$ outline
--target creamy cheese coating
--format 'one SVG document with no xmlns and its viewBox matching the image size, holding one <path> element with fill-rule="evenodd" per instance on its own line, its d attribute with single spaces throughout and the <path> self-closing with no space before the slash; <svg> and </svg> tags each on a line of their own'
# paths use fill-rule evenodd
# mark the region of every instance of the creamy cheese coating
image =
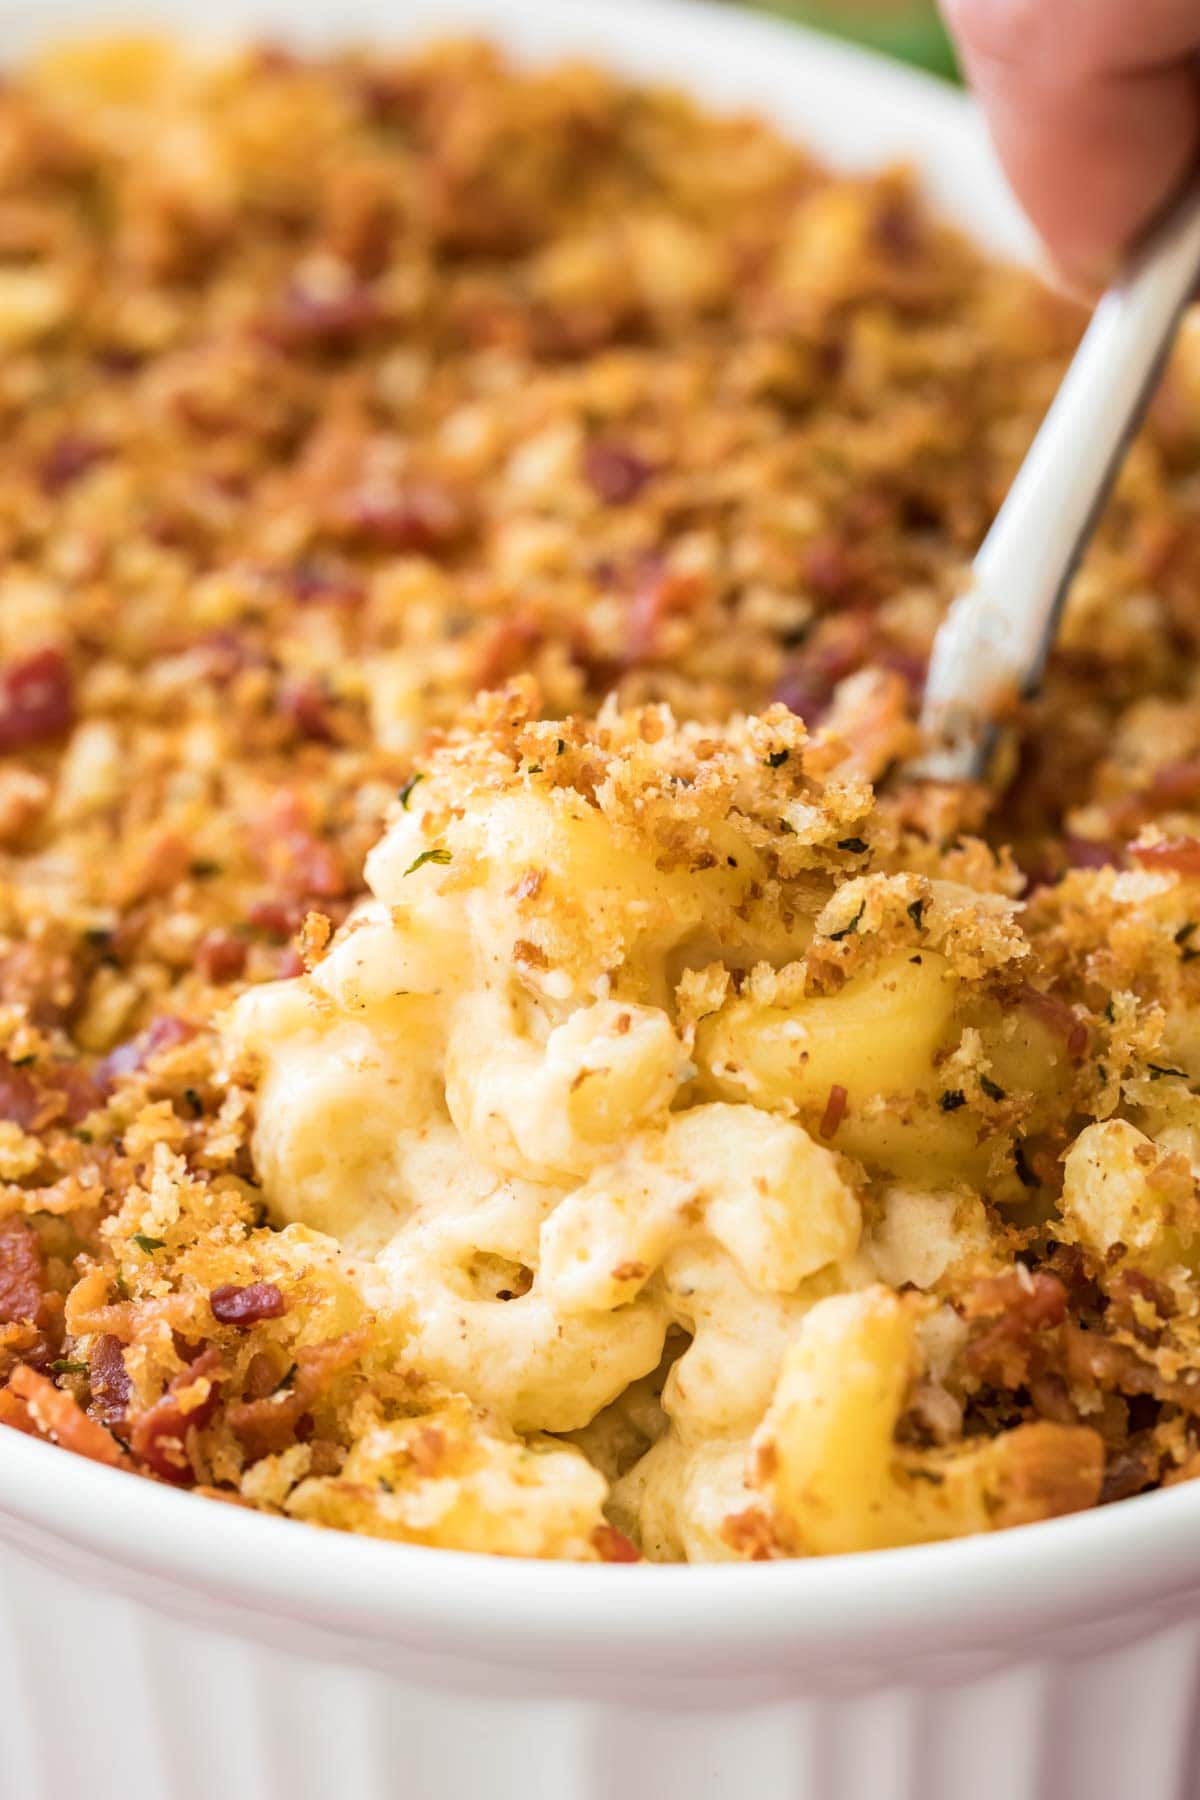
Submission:
<svg viewBox="0 0 1200 1800">
<path fill-rule="evenodd" d="M 999 1240 L 964 1176 L 1003 1156 L 936 1099 L 935 1061 L 968 1054 L 989 1030 L 994 1063 L 1039 1052 L 1000 1023 L 987 983 L 1026 955 L 1008 896 L 886 869 L 888 830 L 832 740 L 813 745 L 785 709 L 720 731 L 676 726 L 664 709 L 605 717 L 593 728 L 532 723 L 527 692 L 495 699 L 408 790 L 366 866 L 371 893 L 306 977 L 245 993 L 231 1017 L 230 1047 L 258 1070 L 255 1164 L 276 1220 L 326 1232 L 352 1260 L 369 1305 L 400 1323 L 405 1364 L 518 1434 L 564 1434 L 611 1477 L 610 1515 L 659 1558 L 737 1554 L 738 1526 L 781 1481 L 775 1510 L 804 1513 L 803 1497 L 762 1448 L 778 1430 L 802 1436 L 799 1392 L 824 1404 L 854 1391 L 854 1331 L 878 1340 L 889 1371 L 873 1454 L 884 1459 L 937 1303 L 919 1299 L 952 1269 L 986 1268 Z M 957 1474 L 972 1520 L 922 1503 L 901 1535 L 973 1528 L 985 1507 L 977 1471 Z M 775 1526 L 780 1541 L 818 1550 L 842 1531 Z M 819 1465 L 838 1461 L 848 1426 L 831 1420 Z M 944 1179 L 914 1188 L 913 1172 L 934 1166 Z M 885 866 L 867 875 L 872 839 Z M 649 1381 L 638 1425 L 628 1412 Z"/>
</svg>

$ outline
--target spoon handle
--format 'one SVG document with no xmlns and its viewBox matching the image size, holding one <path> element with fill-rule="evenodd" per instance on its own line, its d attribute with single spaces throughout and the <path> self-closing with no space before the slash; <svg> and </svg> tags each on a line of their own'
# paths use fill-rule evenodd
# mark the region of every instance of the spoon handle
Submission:
<svg viewBox="0 0 1200 1800">
<path fill-rule="evenodd" d="M 1049 655 L 1067 591 L 1157 382 L 1181 319 L 1200 278 L 1200 189 L 1197 183 L 1153 232 L 1100 301 L 1045 419 L 975 560 L 970 585 L 951 607 L 935 637 L 921 721 L 933 747 L 920 771 L 939 779 L 982 778 L 989 757 L 995 721 L 1015 698 L 1035 691 Z"/>
</svg>

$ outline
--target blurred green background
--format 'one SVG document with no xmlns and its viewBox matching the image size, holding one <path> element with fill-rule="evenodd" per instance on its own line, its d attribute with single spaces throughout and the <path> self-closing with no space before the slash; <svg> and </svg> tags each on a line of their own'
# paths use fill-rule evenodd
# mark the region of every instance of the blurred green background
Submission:
<svg viewBox="0 0 1200 1800">
<path fill-rule="evenodd" d="M 816 26 L 913 63 L 950 79 L 958 78 L 953 52 L 932 0 L 752 0 L 760 9 Z"/>
</svg>

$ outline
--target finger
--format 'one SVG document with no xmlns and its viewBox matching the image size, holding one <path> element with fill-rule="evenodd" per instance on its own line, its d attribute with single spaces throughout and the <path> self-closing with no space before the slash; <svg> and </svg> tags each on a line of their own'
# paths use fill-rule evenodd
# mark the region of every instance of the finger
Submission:
<svg viewBox="0 0 1200 1800">
<path fill-rule="evenodd" d="M 1192 49 L 1200 43 L 1200 11 L 1188 0 L 1145 0 L 1134 8 L 1125 0 L 944 0 L 948 20 L 960 44 L 966 70 L 984 108 L 1007 176 L 1053 258 L 1071 279 L 1084 285 L 1101 285 L 1124 250 L 1167 201 L 1200 156 L 1200 79 Z"/>
</svg>

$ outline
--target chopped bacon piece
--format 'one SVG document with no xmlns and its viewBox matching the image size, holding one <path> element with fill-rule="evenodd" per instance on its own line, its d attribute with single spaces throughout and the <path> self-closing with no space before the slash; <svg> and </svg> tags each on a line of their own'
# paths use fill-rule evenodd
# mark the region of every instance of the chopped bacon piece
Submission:
<svg viewBox="0 0 1200 1800">
<path fill-rule="evenodd" d="M 113 1466 L 126 1462 L 122 1448 L 104 1428 L 86 1415 L 72 1396 L 59 1389 L 47 1377 L 24 1365 L 19 1365 L 10 1378 L 9 1390 L 25 1404 L 29 1415 L 40 1434 L 68 1449 L 89 1459 Z"/>
<path fill-rule="evenodd" d="M 196 950 L 197 967 L 207 980 L 216 985 L 239 977 L 244 971 L 247 955 L 247 947 L 243 940 L 224 930 L 214 929 L 202 938 Z"/>
<path fill-rule="evenodd" d="M 247 1399 L 229 1405 L 225 1416 L 252 1461 L 283 1450 L 294 1438 L 313 1405 L 335 1375 L 350 1367 L 359 1357 L 367 1344 L 368 1333 L 361 1329 L 343 1336 L 301 1349 L 296 1353 L 295 1372 L 289 1384 L 267 1397 Z"/>
<path fill-rule="evenodd" d="M 252 903 L 247 910 L 246 919 L 249 925 L 279 939 L 287 939 L 300 929 L 303 918 L 303 910 L 299 902 L 265 899 Z"/>
<path fill-rule="evenodd" d="M 348 571 L 324 568 L 306 563 L 289 570 L 284 578 L 289 592 L 300 605 L 328 605 L 347 610 L 360 606 L 366 598 L 366 588 L 362 581 Z"/>
<path fill-rule="evenodd" d="M 26 1070 L 17 1068 L 7 1061 L 0 1061 L 0 1119 L 17 1125 L 24 1131 L 28 1130 L 41 1111 L 42 1098 L 35 1083 Z"/>
<path fill-rule="evenodd" d="M 98 1064 L 95 1071 L 95 1080 L 100 1092 L 109 1092 L 121 1078 L 140 1071 L 157 1056 L 186 1042 L 196 1035 L 196 1026 L 174 1015 L 160 1015 L 138 1036 L 119 1045 Z"/>
<path fill-rule="evenodd" d="M 500 686 L 512 675 L 527 665 L 542 636 L 542 626 L 518 613 L 507 616 L 496 624 L 482 646 L 476 677 L 477 686 L 484 689 Z"/>
<path fill-rule="evenodd" d="M 214 1317 L 222 1324 L 243 1327 L 268 1319 L 279 1317 L 286 1311 L 286 1302 L 281 1291 L 274 1283 L 263 1281 L 241 1287 L 231 1284 L 222 1284 L 211 1291 L 209 1298 Z"/>
<path fill-rule="evenodd" d="M 7 1324 L 36 1319 L 42 1306 L 45 1278 L 44 1259 L 36 1232 L 22 1217 L 15 1216 L 0 1221 L 0 1323 Z"/>
<path fill-rule="evenodd" d="M 994 1372 L 1005 1382 L 1014 1385 L 1027 1378 L 1030 1358 L 1035 1348 L 1035 1335 L 1060 1326 L 1066 1317 L 1067 1292 L 1059 1278 L 1042 1270 L 1032 1274 L 1021 1266 L 977 1282 L 966 1298 L 962 1310 L 969 1320 L 993 1321 L 969 1346 L 966 1359 L 977 1372 Z"/>
<path fill-rule="evenodd" d="M 106 447 L 94 440 L 77 435 L 66 434 L 57 440 L 41 463 L 38 473 L 39 483 L 45 494 L 54 498 L 66 490 L 108 455 Z"/>
<path fill-rule="evenodd" d="M 134 1421 L 129 1443 L 135 1455 L 163 1479 L 176 1485 L 193 1485 L 195 1476 L 186 1447 L 187 1432 L 207 1424 L 216 1406 L 222 1372 L 220 1351 L 210 1346 L 172 1380 L 164 1395 Z M 207 1391 L 193 1398 L 196 1388 L 206 1383 Z"/>
<path fill-rule="evenodd" d="M 1130 855 L 1143 868 L 1177 873 L 1185 877 L 1200 877 L 1200 839 L 1192 837 L 1175 837 L 1161 840 L 1151 844 L 1130 846 Z"/>
<path fill-rule="evenodd" d="M 594 1528 L 591 1534 L 591 1542 L 601 1560 L 608 1563 L 634 1563 L 641 1560 L 641 1553 L 626 1535 L 610 1524 L 602 1523 Z"/>
<path fill-rule="evenodd" d="M 627 617 L 625 661 L 630 665 L 652 658 L 661 652 L 660 636 L 662 627 L 671 615 L 686 613 L 697 604 L 701 590 L 697 576 L 692 574 L 670 571 L 658 558 L 650 557 L 644 562 L 637 575 Z"/>
<path fill-rule="evenodd" d="M 332 717 L 330 698 L 318 681 L 312 680 L 285 681 L 280 687 L 277 703 L 279 712 L 293 725 L 300 736 L 310 741 L 331 744 L 339 741 Z"/>
<path fill-rule="evenodd" d="M 91 1411 L 105 1424 L 111 1427 L 124 1422 L 133 1385 L 125 1365 L 121 1341 L 112 1334 L 100 1334 L 92 1345 L 89 1367 L 89 1378 L 91 1394 Z"/>
<path fill-rule="evenodd" d="M 471 516 L 463 498 L 448 485 L 430 478 L 414 478 L 378 488 L 362 488 L 344 497 L 335 509 L 334 525 L 345 535 L 372 548 L 388 552 L 434 555 L 448 550 L 468 533 Z"/>
<path fill-rule="evenodd" d="M 377 297 L 366 287 L 354 286 L 333 293 L 321 294 L 297 284 L 289 288 L 281 300 L 259 321 L 259 335 L 276 348 L 286 351 L 338 351 L 353 347 L 380 322 L 380 307 Z"/>
<path fill-rule="evenodd" d="M 51 740 L 64 734 L 74 721 L 74 705 L 70 669 L 61 651 L 49 647 L 0 669 L 0 754 L 22 750 L 33 744 Z"/>
<path fill-rule="evenodd" d="M 828 1141 L 834 1137 L 845 1115 L 848 1097 L 847 1090 L 842 1084 L 832 1084 L 819 1127 L 819 1135 Z"/>
<path fill-rule="evenodd" d="M 586 479 L 599 498 L 610 505 L 626 504 L 637 498 L 653 474 L 651 466 L 639 455 L 627 446 L 612 441 L 600 441 L 588 445 L 584 451 L 583 466 Z"/>
</svg>

